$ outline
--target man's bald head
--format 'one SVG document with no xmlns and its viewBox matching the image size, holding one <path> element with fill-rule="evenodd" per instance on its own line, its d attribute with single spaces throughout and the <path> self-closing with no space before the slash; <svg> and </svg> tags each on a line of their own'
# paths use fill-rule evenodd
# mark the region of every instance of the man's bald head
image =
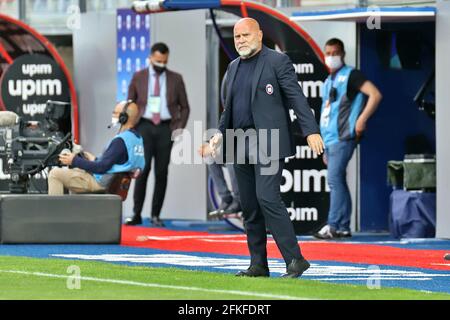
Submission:
<svg viewBox="0 0 450 320">
<path fill-rule="evenodd" d="M 238 27 L 247 26 L 252 29 L 258 31 L 262 30 L 260 28 L 260 26 L 256 19 L 246 17 L 241 19 L 235 24 L 234 28 Z"/>
<path fill-rule="evenodd" d="M 128 106 L 126 112 L 128 115 L 128 121 L 124 124 L 128 127 L 132 127 L 136 125 L 139 119 L 139 109 L 136 103 L 132 102 L 128 104 Z M 122 101 L 115 106 L 113 113 L 113 117 L 119 118 L 121 112 L 123 112 L 128 102 L 126 101 Z"/>
<path fill-rule="evenodd" d="M 244 59 L 250 58 L 256 54 L 261 50 L 262 46 L 263 33 L 262 32 L 259 24 L 255 19 L 251 18 L 242 18 L 235 24 L 234 29 L 234 39 L 235 47 L 240 56 Z"/>
</svg>

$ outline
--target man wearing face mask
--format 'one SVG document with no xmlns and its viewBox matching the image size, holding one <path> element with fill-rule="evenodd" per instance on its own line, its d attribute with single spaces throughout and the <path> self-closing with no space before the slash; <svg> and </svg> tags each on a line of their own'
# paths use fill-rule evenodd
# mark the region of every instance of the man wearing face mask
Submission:
<svg viewBox="0 0 450 320">
<path fill-rule="evenodd" d="M 83 152 L 79 154 L 64 152 L 59 156 L 60 161 L 63 165 L 72 166 L 72 169 L 62 168 L 55 168 L 50 171 L 48 181 L 48 191 L 49 195 L 64 195 L 64 188 L 75 193 L 85 193 L 102 191 L 107 189 L 116 173 L 125 172 L 131 172 L 144 169 L 145 164 L 143 139 L 134 128 L 139 116 L 139 110 L 137 105 L 131 101 L 118 103 L 114 109 L 112 117 L 112 123 L 108 128 L 119 127 L 119 132 L 110 142 L 102 155 L 97 157 L 88 152 Z"/>
<path fill-rule="evenodd" d="M 366 123 L 377 108 L 383 97 L 373 83 L 366 79 L 360 71 L 346 65 L 344 61 L 345 51 L 343 41 L 334 38 L 327 41 L 325 47 L 325 62 L 331 72 L 323 87 L 322 104 L 320 126 L 321 134 L 325 144 L 324 162 L 328 167 L 328 182 L 330 189 L 330 206 L 328 218 L 328 223 L 314 236 L 320 239 L 331 239 L 339 237 L 351 237 L 350 227 L 351 207 L 351 198 L 346 179 L 346 170 L 355 148 L 366 128 Z"/>
<path fill-rule="evenodd" d="M 164 226 L 160 218 L 160 213 L 165 197 L 172 142 L 171 136 L 173 131 L 177 129 L 185 128 L 190 110 L 184 82 L 181 75 L 168 69 L 167 65 L 169 56 L 169 49 L 165 43 L 156 43 L 151 47 L 150 66 L 134 74 L 128 90 L 128 99 L 136 101 L 140 111 L 140 120 L 136 128 L 144 140 L 146 166 L 141 175 L 136 181 L 134 192 L 134 216 L 125 222 L 129 225 L 137 225 L 142 223 L 141 214 L 147 190 L 147 182 L 151 167 L 152 159 L 154 159 L 155 181 L 151 213 L 152 225 L 160 227 Z"/>
</svg>

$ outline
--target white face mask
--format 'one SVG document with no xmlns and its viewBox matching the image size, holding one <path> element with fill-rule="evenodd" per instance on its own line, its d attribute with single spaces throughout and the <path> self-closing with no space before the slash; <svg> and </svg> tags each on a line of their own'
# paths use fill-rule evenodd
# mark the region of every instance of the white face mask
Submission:
<svg viewBox="0 0 450 320">
<path fill-rule="evenodd" d="M 152 63 L 155 67 L 162 68 L 166 68 L 167 66 L 166 64 L 157 62 L 152 62 Z"/>
<path fill-rule="evenodd" d="M 326 56 L 325 58 L 325 62 L 328 67 L 333 71 L 339 69 L 343 64 L 342 57 L 340 56 Z"/>
<path fill-rule="evenodd" d="M 111 122 L 111 128 L 114 128 L 118 126 L 119 124 L 119 119 L 114 117 L 112 117 Z"/>
</svg>

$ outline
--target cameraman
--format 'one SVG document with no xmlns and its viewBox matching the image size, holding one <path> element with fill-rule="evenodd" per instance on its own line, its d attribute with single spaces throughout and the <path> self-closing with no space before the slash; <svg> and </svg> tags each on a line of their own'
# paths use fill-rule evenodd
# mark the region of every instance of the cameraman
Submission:
<svg viewBox="0 0 450 320">
<path fill-rule="evenodd" d="M 143 139 L 134 128 L 139 116 L 139 111 L 138 106 L 133 102 L 129 101 L 119 103 L 114 109 L 112 117 L 112 124 L 110 127 L 121 125 L 119 132 L 112 140 L 103 154 L 97 158 L 89 152 L 84 152 L 80 155 L 72 153 L 64 153 L 59 156 L 61 164 L 74 167 L 72 169 L 62 168 L 55 168 L 50 171 L 48 181 L 48 191 L 49 195 L 64 195 L 64 187 L 74 193 L 84 193 L 95 192 L 106 190 L 109 186 L 115 173 L 143 170 L 145 163 L 143 144 Z"/>
</svg>

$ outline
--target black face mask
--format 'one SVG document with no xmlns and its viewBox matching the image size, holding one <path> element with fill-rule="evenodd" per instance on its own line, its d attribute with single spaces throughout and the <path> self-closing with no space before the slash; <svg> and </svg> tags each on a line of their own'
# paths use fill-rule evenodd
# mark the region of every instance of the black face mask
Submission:
<svg viewBox="0 0 450 320">
<path fill-rule="evenodd" d="M 166 67 L 163 67 L 153 66 L 154 71 L 159 74 L 161 74 L 166 71 Z"/>
</svg>

